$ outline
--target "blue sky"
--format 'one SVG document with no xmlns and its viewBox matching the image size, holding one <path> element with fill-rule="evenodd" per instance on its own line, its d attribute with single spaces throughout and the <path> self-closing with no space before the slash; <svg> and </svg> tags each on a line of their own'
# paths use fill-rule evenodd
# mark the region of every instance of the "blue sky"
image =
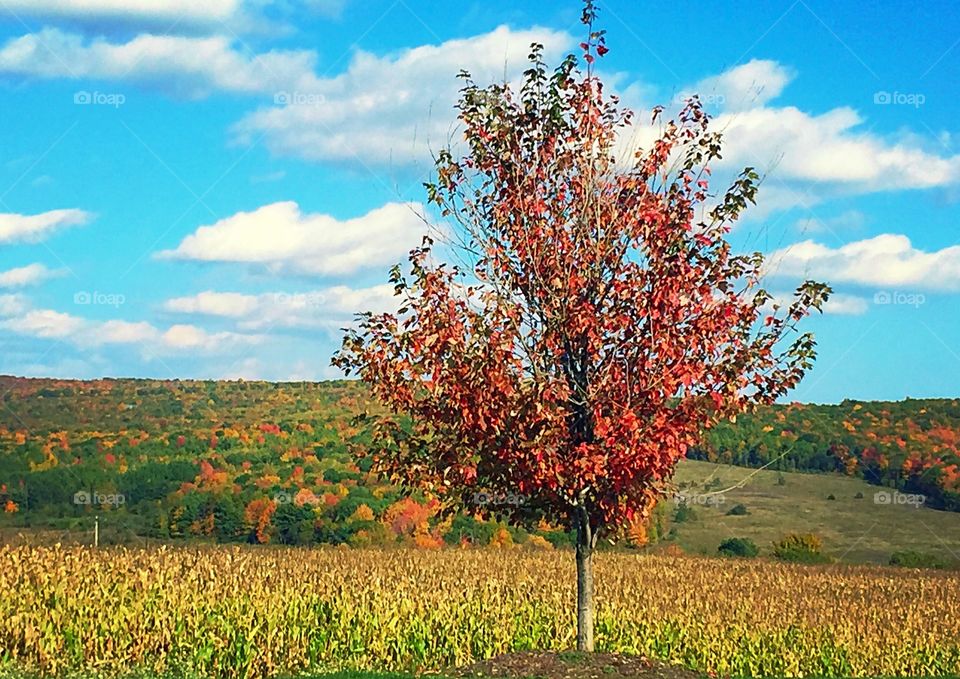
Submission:
<svg viewBox="0 0 960 679">
<path fill-rule="evenodd" d="M 578 1 L 445 3 L 338 0 L 0 0 L 0 373 L 81 378 L 111 376 L 319 379 L 336 376 L 328 360 L 354 310 L 389 308 L 386 270 L 418 242 L 422 227 L 407 205 L 422 202 L 430 149 L 443 145 L 452 130 L 457 71 L 466 67 L 483 83 L 522 71 L 530 41 L 542 42 L 554 62 L 581 40 Z M 688 93 L 698 90 L 728 140 L 718 180 L 749 164 L 767 173 L 757 207 L 732 236 L 738 246 L 770 253 L 769 289 L 783 294 L 808 275 L 829 281 L 838 293 L 826 314 L 809 322 L 821 342 L 819 364 L 793 395 L 800 401 L 957 396 L 960 373 L 960 248 L 958 244 L 960 20 L 951 2 L 861 4 L 796 0 L 705 4 L 696 10 L 665 3 L 599 2 L 611 52 L 602 63 L 603 75 L 644 120 L 656 103 L 674 107 Z M 630 143 L 642 144 L 649 130 L 640 125 Z"/>
</svg>

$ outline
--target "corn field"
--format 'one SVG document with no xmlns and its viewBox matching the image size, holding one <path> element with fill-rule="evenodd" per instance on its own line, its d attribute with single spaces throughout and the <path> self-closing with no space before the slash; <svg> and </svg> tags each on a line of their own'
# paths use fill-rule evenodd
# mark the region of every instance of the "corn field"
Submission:
<svg viewBox="0 0 960 679">
<path fill-rule="evenodd" d="M 389 670 L 442 669 L 513 650 L 572 648 L 574 644 L 574 560 L 571 553 L 512 549 L 444 551 L 250 548 L 162 548 L 147 550 L 9 546 L 0 548 L 0 657 L 4 666 L 51 675 L 77 671 L 111 675 L 133 671 L 178 672 L 215 677 L 256 677 L 337 668 Z M 740 675 L 907 675 L 960 673 L 960 574 L 869 567 L 784 565 L 768 562 L 602 553 L 597 556 L 597 642 L 600 649 L 653 656 L 701 670 Z"/>
</svg>

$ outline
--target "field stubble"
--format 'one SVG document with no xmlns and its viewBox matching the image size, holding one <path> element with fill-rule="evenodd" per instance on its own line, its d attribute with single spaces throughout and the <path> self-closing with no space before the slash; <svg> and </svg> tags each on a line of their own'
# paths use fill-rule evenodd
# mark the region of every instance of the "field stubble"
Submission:
<svg viewBox="0 0 960 679">
<path fill-rule="evenodd" d="M 6 665 L 49 674 L 75 670 L 122 674 L 133 669 L 230 677 L 268 676 L 310 669 L 420 670 L 453 667 L 509 651 L 571 648 L 574 644 L 574 559 L 570 552 L 533 552 L 516 549 L 439 551 L 212 547 L 137 549 L 0 547 L 0 653 Z M 797 566 L 768 562 L 602 553 L 597 556 L 598 648 L 647 655 L 701 670 L 735 675 L 903 675 L 960 674 L 960 574 L 859 566 Z"/>
</svg>

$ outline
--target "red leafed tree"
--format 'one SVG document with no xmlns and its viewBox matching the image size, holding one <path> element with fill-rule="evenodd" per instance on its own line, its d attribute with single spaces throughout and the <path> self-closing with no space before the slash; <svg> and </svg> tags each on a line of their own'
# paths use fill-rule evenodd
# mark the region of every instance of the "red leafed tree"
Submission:
<svg viewBox="0 0 960 679">
<path fill-rule="evenodd" d="M 429 238 L 410 254 L 410 274 L 395 266 L 391 278 L 403 303 L 397 314 L 361 314 L 357 328 L 348 332 L 333 364 L 360 376 L 394 415 L 377 420 L 374 452 L 377 469 L 395 480 L 426 488 L 452 505 L 530 525 L 543 518 L 577 531 L 578 649 L 593 650 L 593 553 L 598 537 L 645 515 L 690 447 L 713 422 L 782 396 L 799 381 L 814 359 L 814 337 L 796 332 L 797 322 L 827 299 L 829 287 L 806 281 L 787 308 L 781 309 L 761 287 L 763 255 L 734 253 L 725 236 L 757 191 L 758 176 L 747 168 L 722 196 L 708 192 L 709 162 L 719 157 L 720 140 L 694 97 L 649 149 L 623 160 L 616 150 L 618 139 L 628 135 L 632 114 L 606 93 L 592 66 L 607 50 L 602 32 L 593 30 L 595 11 L 588 1 L 583 16 L 589 31 L 582 60 L 569 55 L 555 71 L 548 71 L 535 44 L 519 92 L 507 85 L 477 86 L 467 75 L 458 108 L 467 146 L 459 157 L 448 148 L 437 155 L 435 183 L 426 184 L 429 199 L 446 221 L 441 249 Z"/>
</svg>

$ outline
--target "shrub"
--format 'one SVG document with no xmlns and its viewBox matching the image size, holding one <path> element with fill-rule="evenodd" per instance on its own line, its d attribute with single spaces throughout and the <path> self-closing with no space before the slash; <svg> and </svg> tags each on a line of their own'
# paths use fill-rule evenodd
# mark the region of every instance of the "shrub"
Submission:
<svg viewBox="0 0 960 679">
<path fill-rule="evenodd" d="M 574 531 L 546 531 L 541 533 L 542 537 L 552 544 L 556 548 L 573 547 L 575 544 L 576 536 Z"/>
<path fill-rule="evenodd" d="M 909 550 L 893 552 L 889 561 L 889 565 L 910 568 L 920 568 L 943 569 L 948 567 L 947 562 L 942 558 L 938 556 L 926 553 Z"/>
<path fill-rule="evenodd" d="M 779 486 L 785 486 L 786 484 L 786 478 L 781 472 L 779 475 L 778 473 L 777 484 Z"/>
<path fill-rule="evenodd" d="M 827 496 L 827 500 L 834 501 L 836 500 L 836 498 L 834 494 L 830 494 Z"/>
<path fill-rule="evenodd" d="M 801 534 L 793 533 L 787 535 L 779 541 L 774 543 L 774 556 L 785 561 L 801 563 L 826 563 L 830 559 L 821 553 L 822 547 L 822 540 L 814 534 Z"/>
<path fill-rule="evenodd" d="M 737 504 L 725 513 L 731 516 L 741 516 L 749 514 L 749 512 L 746 506 L 742 504 Z"/>
<path fill-rule="evenodd" d="M 862 499 L 864 498 L 864 494 L 861 492 L 857 492 L 855 496 L 854 495 L 855 499 Z"/>
<path fill-rule="evenodd" d="M 744 557 L 749 558 L 756 557 L 759 553 L 759 549 L 753 541 L 747 538 L 728 538 L 719 544 L 718 551 L 722 556 L 737 557 Z"/>
<path fill-rule="evenodd" d="M 697 515 L 693 507 L 685 502 L 680 502 L 675 509 L 673 519 L 677 523 L 683 523 L 697 520 Z"/>
</svg>

